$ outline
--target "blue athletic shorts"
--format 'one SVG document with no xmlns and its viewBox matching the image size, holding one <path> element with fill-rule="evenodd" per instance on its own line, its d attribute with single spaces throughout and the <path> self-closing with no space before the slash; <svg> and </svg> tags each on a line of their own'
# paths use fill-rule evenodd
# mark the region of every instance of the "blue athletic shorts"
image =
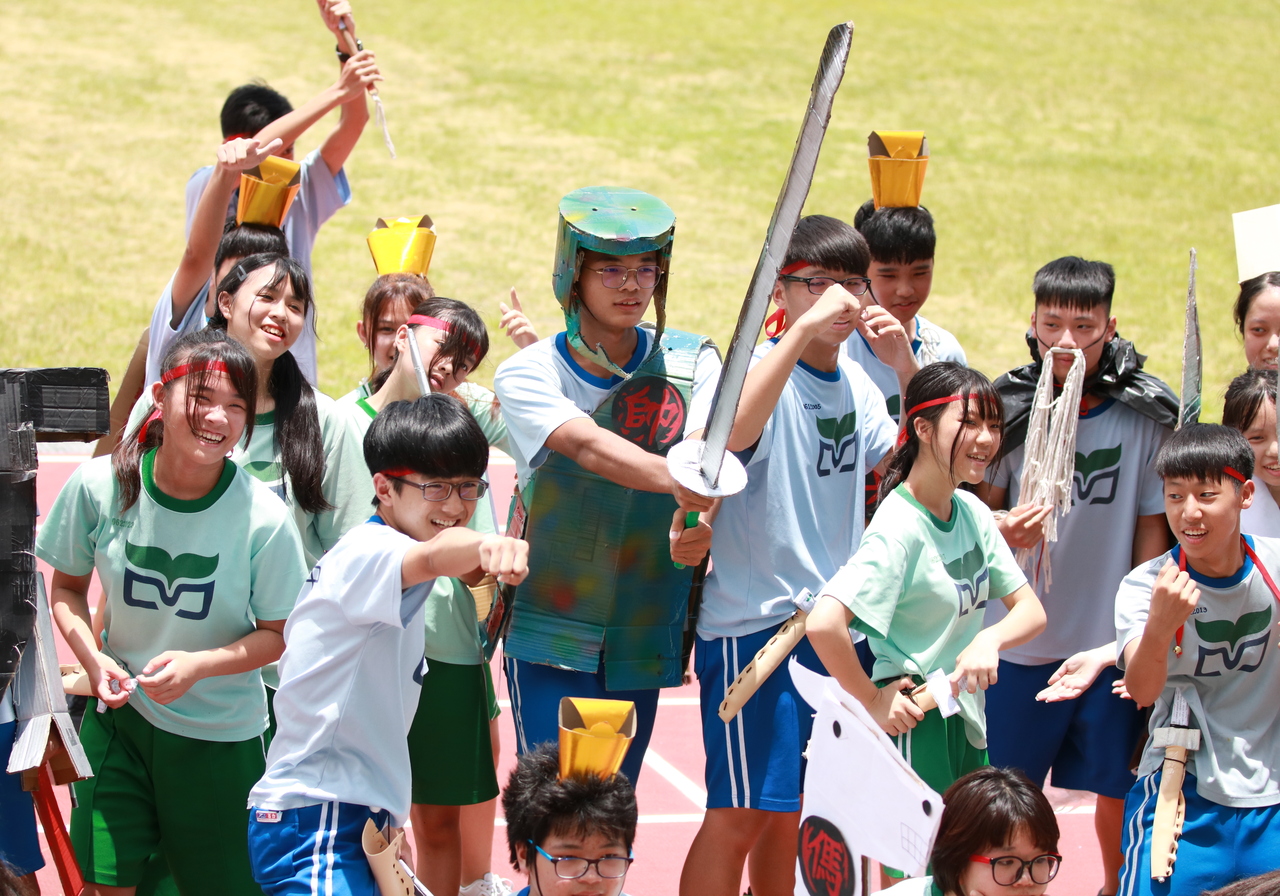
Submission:
<svg viewBox="0 0 1280 896">
<path fill-rule="evenodd" d="M 1111 693 L 1112 684 L 1122 675 L 1115 667 L 1105 668 L 1091 687 L 1077 699 L 1054 703 L 1039 702 L 1034 698 L 1061 664 L 1024 665 L 1002 660 L 999 665 L 997 684 L 986 690 L 986 711 L 989 760 L 992 765 L 1019 768 L 1035 783 L 1043 783 L 1052 768 L 1052 786 L 1085 791 L 1123 800 L 1134 784 L 1130 762 L 1145 725 L 1143 714 L 1133 700 L 1125 700 Z"/>
<path fill-rule="evenodd" d="M 635 787 L 644 757 L 653 732 L 660 689 L 612 691 L 605 689 L 603 663 L 595 673 L 575 671 L 504 657 L 518 753 L 525 754 L 543 742 L 559 742 L 559 704 L 563 696 L 633 701 L 637 715 L 637 730 L 620 769 Z"/>
<path fill-rule="evenodd" d="M 1187 812 L 1182 834 L 1177 843 L 1177 856 L 1172 877 L 1161 884 L 1151 878 L 1150 838 L 1161 772 L 1138 779 L 1125 800 L 1123 843 L 1124 862 L 1118 896 L 1200 896 L 1203 892 L 1217 889 L 1233 882 L 1280 868 L 1280 805 L 1252 808 L 1234 808 L 1215 803 L 1197 794 L 1195 776 L 1187 774 L 1182 788 Z"/>
<path fill-rule="evenodd" d="M 750 808 L 781 812 L 799 811 L 804 769 L 802 754 L 811 734 L 814 710 L 798 695 L 784 662 L 764 683 L 729 724 L 722 721 L 717 714 L 727 688 L 781 626 L 737 638 L 696 639 L 695 669 L 700 685 L 703 740 L 706 758 L 705 779 L 708 793 L 707 808 Z M 792 653 L 804 666 L 825 675 L 825 670 L 805 637 Z"/>
<path fill-rule="evenodd" d="M 297 809 L 277 810 L 249 809 L 248 844 L 254 879 L 267 896 L 378 896 L 379 891 L 362 846 L 362 835 L 366 821 L 371 818 L 380 829 L 388 823 L 389 815 L 386 811 L 374 812 L 366 806 L 335 802 L 329 802 Z"/>
<path fill-rule="evenodd" d="M 0 820 L 0 858 L 12 867 L 18 876 L 26 876 L 45 866 L 38 838 L 32 794 L 21 790 L 21 775 L 5 772 L 16 736 L 17 722 L 0 723 Z"/>
</svg>

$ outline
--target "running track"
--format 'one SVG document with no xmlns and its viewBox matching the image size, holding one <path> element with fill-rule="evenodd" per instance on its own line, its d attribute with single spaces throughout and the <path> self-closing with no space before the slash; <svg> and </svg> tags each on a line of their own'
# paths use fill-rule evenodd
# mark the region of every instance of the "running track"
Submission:
<svg viewBox="0 0 1280 896">
<path fill-rule="evenodd" d="M 703 764 L 697 684 L 666 691 L 660 700 L 657 723 L 637 792 L 641 819 L 634 851 L 637 859 L 627 879 L 626 890 L 632 896 L 675 896 L 683 859 L 698 829 L 704 807 Z M 1093 830 L 1092 798 L 1078 793 L 1050 789 L 1049 795 L 1056 808 L 1062 835 L 1063 868 L 1051 888 L 1053 896 L 1093 896 L 1101 886 L 1101 865 Z M 48 508 L 73 469 L 85 458 L 81 455 L 42 453 L 37 483 L 39 508 Z M 500 663 L 495 661 L 493 668 L 504 713 L 501 720 L 503 755 L 498 780 L 504 782 L 514 762 L 514 738 Z M 505 456 L 495 455 L 489 471 L 499 517 L 503 519 L 514 482 L 514 468 Z M 515 880 L 518 888 L 526 883 L 510 867 L 501 818 L 495 830 L 492 867 L 495 872 Z M 38 874 L 43 894 L 62 892 L 46 850 L 47 867 Z M 70 816 L 67 788 L 59 788 L 65 818 Z M 68 648 L 59 640 L 59 652 L 63 662 L 75 662 Z M 41 562 L 40 569 L 48 581 L 49 569 Z M 95 578 L 92 591 L 99 589 Z"/>
</svg>

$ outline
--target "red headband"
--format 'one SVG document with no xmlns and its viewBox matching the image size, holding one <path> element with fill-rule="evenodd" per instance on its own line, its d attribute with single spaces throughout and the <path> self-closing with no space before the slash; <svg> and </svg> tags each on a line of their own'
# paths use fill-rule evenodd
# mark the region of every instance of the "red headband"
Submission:
<svg viewBox="0 0 1280 896">
<path fill-rule="evenodd" d="M 787 276 L 802 268 L 811 265 L 810 261 L 802 259 L 784 267 L 779 272 L 779 276 Z"/>
<path fill-rule="evenodd" d="M 901 429 L 898 436 L 897 447 L 901 447 L 907 442 L 909 420 L 920 411 L 927 408 L 953 402 L 965 400 L 965 399 L 974 400 L 979 398 L 978 393 L 971 393 L 967 396 L 958 394 L 942 397 L 919 403 L 910 409 L 901 419 Z"/>
<path fill-rule="evenodd" d="M 410 326 L 428 326 L 450 334 L 454 328 L 450 322 L 423 314 L 412 314 L 405 323 Z M 479 356 L 479 346 L 471 339 L 464 336 L 463 340 L 466 348 L 474 354 Z"/>
<path fill-rule="evenodd" d="M 174 380 L 185 376 L 191 373 L 201 371 L 215 371 L 229 374 L 229 370 L 225 362 L 220 360 L 212 360 L 204 363 L 179 365 L 163 373 L 161 379 L 161 384 L 166 385 Z"/>
<path fill-rule="evenodd" d="M 1229 466 L 1224 466 L 1223 472 L 1227 475 L 1243 484 L 1247 480 L 1240 472 Z"/>
<path fill-rule="evenodd" d="M 380 471 L 384 476 L 391 478 L 404 478 L 411 475 L 416 471 L 406 468 L 394 468 L 386 470 Z"/>
<path fill-rule="evenodd" d="M 776 338 L 786 327 L 786 313 L 784 308 L 779 308 L 768 317 L 765 323 L 765 333 L 768 338 Z M 808 260 L 802 259 L 784 267 L 779 272 L 779 277 L 785 277 L 811 264 Z"/>
</svg>

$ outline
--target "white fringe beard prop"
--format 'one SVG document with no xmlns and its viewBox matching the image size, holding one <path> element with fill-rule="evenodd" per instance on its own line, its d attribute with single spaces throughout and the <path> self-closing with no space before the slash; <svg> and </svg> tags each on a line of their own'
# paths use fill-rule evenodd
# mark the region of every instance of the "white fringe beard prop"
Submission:
<svg viewBox="0 0 1280 896">
<path fill-rule="evenodd" d="M 1045 355 L 1030 414 L 1024 449 L 1024 466 L 1020 482 L 1019 504 L 1030 503 L 1054 508 L 1044 521 L 1044 539 L 1035 547 L 1018 549 L 1015 558 L 1035 587 L 1042 574 L 1046 593 L 1053 584 L 1048 546 L 1057 541 L 1057 516 L 1066 514 L 1071 510 L 1077 428 L 1084 381 L 1085 362 L 1082 350 L 1053 348 Z M 1054 353 L 1074 356 L 1059 397 L 1054 398 L 1053 358 Z"/>
</svg>

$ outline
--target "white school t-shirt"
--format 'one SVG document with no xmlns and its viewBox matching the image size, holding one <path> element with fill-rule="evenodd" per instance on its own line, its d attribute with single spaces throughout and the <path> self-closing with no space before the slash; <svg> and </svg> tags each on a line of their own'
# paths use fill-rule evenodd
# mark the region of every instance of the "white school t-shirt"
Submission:
<svg viewBox="0 0 1280 896">
<path fill-rule="evenodd" d="M 877 681 L 908 675 L 922 679 L 935 669 L 952 674 L 957 657 L 981 631 L 984 607 L 1013 593 L 1027 581 L 995 524 L 990 509 L 969 491 L 957 490 L 953 496 L 950 519 L 945 524 L 914 499 L 901 484 L 879 506 L 856 554 L 820 591 L 841 601 L 855 616 L 853 626 L 867 635 L 875 660 L 872 678 Z M 984 691 L 971 694 L 961 690 L 959 700 L 969 742 L 978 749 L 985 748 Z"/>
<path fill-rule="evenodd" d="M 280 685 L 273 704 L 278 727 L 268 753 L 266 773 L 249 794 L 250 808 L 285 810 L 334 801 L 389 810 L 397 827 L 406 824 L 411 804 L 411 775 L 407 736 L 416 711 L 426 662 L 423 653 L 423 606 L 434 579 L 403 589 L 401 576 L 404 556 L 418 542 L 374 517 L 346 534 L 312 569 L 285 628 L 286 649 L 279 663 Z"/>
<path fill-rule="evenodd" d="M 805 590 L 815 594 L 855 552 L 863 533 L 865 514 L 865 476 L 894 446 L 897 428 L 886 412 L 883 396 L 858 365 L 846 357 L 839 357 L 836 372 L 819 371 L 801 361 L 795 365 L 755 448 L 742 454 L 749 475 L 746 490 L 725 499 L 715 521 L 711 570 L 705 582 L 696 632 L 704 639 L 744 636 L 777 625 L 796 612 L 792 599 Z M 773 350 L 777 342 L 769 340 L 754 349 L 752 367 Z"/>
<path fill-rule="evenodd" d="M 1183 629 L 1182 656 L 1176 656 L 1170 643 L 1166 686 L 1152 708 L 1150 732 L 1169 725 L 1174 692 L 1181 687 L 1191 713 L 1190 725 L 1201 730 L 1201 746 L 1190 754 L 1198 794 L 1220 805 L 1248 808 L 1280 804 L 1280 650 L 1276 642 L 1280 605 L 1253 562 L 1246 556 L 1244 565 L 1231 577 L 1211 578 L 1187 568 L 1202 593 L 1198 605 Z M 1180 546 L 1133 570 L 1122 582 L 1116 597 L 1115 619 L 1118 665 L 1123 671 L 1125 646 L 1144 633 L 1156 578 L 1167 561 L 1179 562 Z M 1250 536 L 1246 537 L 1274 581 L 1280 572 L 1280 540 Z M 1149 775 L 1161 767 L 1165 751 L 1148 741 L 1138 769 L 1138 776 Z"/>
<path fill-rule="evenodd" d="M 888 365 L 878 359 L 865 338 L 860 333 L 856 332 L 842 344 L 841 351 L 861 366 L 883 394 L 889 414 L 896 423 L 901 413 L 901 400 L 897 373 Z M 966 354 L 954 336 L 918 314 L 915 319 L 917 335 L 912 344 L 913 352 L 922 366 L 939 361 L 953 361 L 967 366 Z"/>
<path fill-rule="evenodd" d="M 545 461 L 550 452 L 545 446 L 546 439 L 559 427 L 572 419 L 590 417 L 622 379 L 616 375 L 607 379 L 591 375 L 572 358 L 563 332 L 522 349 L 498 367 L 494 383 L 521 489 L 526 484 L 532 472 Z M 696 362 L 692 397 L 686 418 L 685 435 L 705 427 L 721 365 L 717 350 L 709 344 L 702 348 Z M 653 334 L 651 326 L 636 327 L 638 334 L 636 350 L 624 368 L 628 373 L 638 368 L 647 355 Z"/>
<path fill-rule="evenodd" d="M 255 619 L 280 620 L 288 617 L 305 576 L 301 545 L 283 502 L 233 462 L 225 463 L 220 481 L 205 498 L 189 501 L 175 499 L 158 490 L 152 472 L 155 450 L 143 456 L 140 472 L 142 485 L 137 501 L 123 513 L 110 456 L 81 463 L 64 485 L 37 534 L 36 554 L 54 568 L 75 577 L 97 570 L 106 600 L 103 651 L 135 677 L 153 657 L 166 650 L 194 651 L 224 647 L 255 631 Z M 258 670 L 199 679 L 182 697 L 161 706 L 138 687 L 128 702 L 152 725 L 167 732 L 205 741 L 236 742 L 259 736 L 266 729 L 267 707 L 262 675 Z"/>
<path fill-rule="evenodd" d="M 1255 490 L 1252 505 L 1241 511 L 1241 530 L 1245 533 L 1271 538 L 1280 537 L 1280 508 L 1264 481 L 1255 473 L 1253 479 Z"/>
<path fill-rule="evenodd" d="M 1164 514 L 1163 483 L 1153 468 L 1155 457 L 1171 430 L 1110 398 L 1078 418 L 1072 510 L 1058 519 L 1058 541 L 1049 548 L 1054 584 L 1046 591 L 1043 578 L 1035 587 L 1048 617 L 1045 631 L 1028 643 L 1002 651 L 1002 659 L 1026 665 L 1057 663 L 1079 652 L 1109 644 L 1114 637 L 1114 592 L 1132 567 L 1134 535 L 1138 516 Z M 987 477 L 993 486 L 1008 489 L 1007 507 L 1020 503 L 1020 483 L 1025 458 L 1024 445 L 1012 450 Z M 986 609 L 987 625 L 995 624 L 1008 614 L 1003 604 L 992 602 Z"/>
<path fill-rule="evenodd" d="M 352 192 L 344 169 L 340 169 L 336 175 L 331 173 L 320 152 L 318 148 L 307 155 L 300 164 L 300 186 L 282 227 L 291 257 L 298 262 L 312 279 L 311 254 L 320 227 L 339 210 L 351 202 Z M 317 352 L 315 330 L 316 306 L 313 302 L 307 313 L 306 325 L 291 350 L 304 374 L 313 385 L 318 384 Z M 213 166 L 206 166 L 193 173 L 186 186 L 186 232 L 189 237 L 192 218 L 213 172 Z M 228 214 L 234 216 L 237 193 L 233 195 Z M 162 352 L 156 358 L 157 367 L 164 356 Z M 151 339 L 155 339 L 156 333 L 153 329 Z"/>
</svg>

